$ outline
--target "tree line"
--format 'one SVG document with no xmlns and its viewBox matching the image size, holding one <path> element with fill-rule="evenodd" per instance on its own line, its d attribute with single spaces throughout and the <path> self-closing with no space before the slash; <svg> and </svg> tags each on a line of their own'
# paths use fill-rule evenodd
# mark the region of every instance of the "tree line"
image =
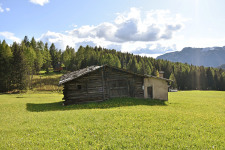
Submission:
<svg viewBox="0 0 225 150">
<path fill-rule="evenodd" d="M 123 53 L 119 51 L 106 49 L 101 47 L 80 46 L 76 52 L 74 48 L 67 46 L 65 50 L 58 50 L 53 43 L 49 46 L 48 43 L 44 43 L 41 41 L 36 41 L 34 36 L 30 41 L 26 35 L 20 44 L 15 42 L 11 45 L 8 45 L 5 40 L 1 41 L 0 42 L 0 92 L 10 91 L 15 89 L 22 90 L 29 89 L 33 75 L 39 74 L 39 70 L 45 70 L 48 74 L 50 67 L 57 71 L 58 71 L 62 68 L 67 71 L 73 71 L 93 65 L 101 65 L 106 64 L 131 71 L 137 73 L 159 76 L 159 71 L 164 71 L 164 77 L 173 80 L 171 84 L 172 88 L 177 88 L 180 90 L 196 90 L 194 89 L 203 90 L 225 90 L 225 71 L 221 69 L 209 67 L 197 66 L 176 62 L 177 63 L 159 59 L 157 60 L 150 57 L 142 57 L 138 55 L 134 55 L 129 53 Z"/>
</svg>

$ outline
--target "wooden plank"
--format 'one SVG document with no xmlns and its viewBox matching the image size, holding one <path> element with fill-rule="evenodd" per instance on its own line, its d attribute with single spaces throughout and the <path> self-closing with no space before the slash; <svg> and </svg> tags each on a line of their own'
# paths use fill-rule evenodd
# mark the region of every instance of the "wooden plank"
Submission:
<svg viewBox="0 0 225 150">
<path fill-rule="evenodd" d="M 103 96 L 103 101 L 105 99 L 104 88 L 105 90 L 104 83 L 104 76 L 103 69 L 104 69 L 103 67 L 101 74 L 102 72 L 102 88 L 103 86 L 102 90 Z"/>
</svg>

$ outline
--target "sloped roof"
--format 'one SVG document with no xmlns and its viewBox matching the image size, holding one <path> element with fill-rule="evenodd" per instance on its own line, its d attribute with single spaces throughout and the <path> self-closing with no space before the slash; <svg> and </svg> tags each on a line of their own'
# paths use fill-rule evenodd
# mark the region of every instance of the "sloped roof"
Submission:
<svg viewBox="0 0 225 150">
<path fill-rule="evenodd" d="M 77 78 L 89 73 L 104 67 L 105 66 L 115 69 L 125 72 L 139 76 L 149 78 L 153 77 L 152 78 L 160 79 L 168 81 L 173 81 L 165 78 L 163 78 L 150 75 L 144 75 L 128 71 L 124 69 L 121 69 L 114 67 L 106 65 L 101 65 L 103 66 L 89 66 L 85 68 L 72 72 L 66 74 L 62 76 L 61 77 L 59 83 L 59 85 L 63 84 Z"/>
<path fill-rule="evenodd" d="M 59 86 L 60 85 L 72 80 L 84 75 L 98 69 L 104 67 L 102 66 L 91 66 L 84 68 L 76 71 L 65 74 L 62 76 L 61 77 L 59 82 Z"/>
</svg>

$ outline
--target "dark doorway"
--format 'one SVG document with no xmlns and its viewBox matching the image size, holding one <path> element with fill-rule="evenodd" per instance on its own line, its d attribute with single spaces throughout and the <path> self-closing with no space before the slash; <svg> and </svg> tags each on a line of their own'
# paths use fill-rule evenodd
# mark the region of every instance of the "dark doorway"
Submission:
<svg viewBox="0 0 225 150">
<path fill-rule="evenodd" d="M 148 98 L 154 99 L 153 98 L 153 90 L 152 86 L 148 87 L 147 88 Z"/>
</svg>

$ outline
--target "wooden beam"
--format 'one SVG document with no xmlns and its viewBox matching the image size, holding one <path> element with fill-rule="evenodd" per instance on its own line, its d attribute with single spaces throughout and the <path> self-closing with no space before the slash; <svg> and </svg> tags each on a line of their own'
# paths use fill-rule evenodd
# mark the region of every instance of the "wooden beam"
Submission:
<svg viewBox="0 0 225 150">
<path fill-rule="evenodd" d="M 104 71 L 103 73 L 104 69 L 104 66 L 102 69 L 102 89 L 103 93 L 102 91 L 103 96 L 103 100 L 105 100 L 104 87 L 105 89 L 104 84 Z"/>
</svg>

